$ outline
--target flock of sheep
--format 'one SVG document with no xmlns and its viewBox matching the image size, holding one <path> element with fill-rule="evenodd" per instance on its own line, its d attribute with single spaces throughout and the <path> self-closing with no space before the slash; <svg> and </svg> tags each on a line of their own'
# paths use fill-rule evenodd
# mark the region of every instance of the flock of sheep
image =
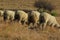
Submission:
<svg viewBox="0 0 60 40">
<path fill-rule="evenodd" d="M 53 27 L 60 27 L 60 26 L 55 17 L 50 14 L 46 12 L 43 12 L 41 13 L 37 11 L 33 11 L 35 10 L 28 12 L 28 13 L 22 10 L 16 10 L 18 11 L 10 10 L 0 10 L 0 17 L 2 17 L 4 21 L 7 21 L 8 20 L 12 22 L 17 20 L 20 24 L 21 23 L 23 22 L 23 24 L 27 24 L 26 23 L 30 26 L 30 24 L 33 24 L 34 27 L 38 25 L 40 26 L 38 27 L 46 28 L 47 24 L 52 26 Z"/>
</svg>

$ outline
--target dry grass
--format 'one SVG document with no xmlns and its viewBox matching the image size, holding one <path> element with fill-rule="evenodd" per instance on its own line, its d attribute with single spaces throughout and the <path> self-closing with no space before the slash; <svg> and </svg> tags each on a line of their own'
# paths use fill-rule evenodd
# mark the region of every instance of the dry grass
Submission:
<svg viewBox="0 0 60 40">
<path fill-rule="evenodd" d="M 14 23 L 8 23 L 0 22 L 0 40 L 60 40 L 60 33 L 59 29 L 54 28 L 47 26 L 45 30 L 41 31 L 40 29 L 38 30 L 34 29 L 30 29 L 29 30 L 28 25 L 22 25 L 16 22 Z M 57 16 L 57 19 L 59 22 L 60 23 L 59 19 L 60 20 L 59 18 L 60 18 L 59 16 L 58 18 Z"/>
<path fill-rule="evenodd" d="M 16 22 L 15 23 L 5 23 L 1 21 L 1 18 L 0 18 L 0 40 L 60 40 L 60 30 L 55 28 L 51 28 L 51 27 L 47 26 L 47 28 L 45 30 L 42 31 L 40 29 L 39 30 L 36 30 L 36 29 L 30 29 L 28 28 L 28 25 L 22 25 Z M 9 1 L 9 0 L 0 0 L 0 8 L 5 8 L 5 9 L 24 9 L 25 8 L 25 9 L 36 9 L 33 6 L 35 0 L 33 0 L 31 1 L 31 0 L 18 0 L 16 1 L 16 0 L 11 0 Z M 57 11 L 60 14 L 60 0 L 56 0 L 56 1 L 55 0 L 48 0 L 52 2 L 52 4 L 55 4 L 56 5 Z M 60 17 L 57 17 L 57 19 L 60 25 Z M 17 1 L 18 1 L 18 2 Z M 60 15 L 59 16 L 60 16 Z"/>
</svg>

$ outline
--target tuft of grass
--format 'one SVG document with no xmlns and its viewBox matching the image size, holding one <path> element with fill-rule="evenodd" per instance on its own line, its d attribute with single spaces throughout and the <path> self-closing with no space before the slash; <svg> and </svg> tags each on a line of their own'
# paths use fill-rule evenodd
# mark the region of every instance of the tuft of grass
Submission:
<svg viewBox="0 0 60 40">
<path fill-rule="evenodd" d="M 38 10 L 40 13 L 45 12 L 49 13 L 53 16 L 57 16 L 57 12 L 54 10 L 51 11 L 51 12 L 48 10 L 41 8 Z"/>
<path fill-rule="evenodd" d="M 57 16 L 57 15 L 56 11 L 51 11 L 51 15 L 53 16 Z"/>
</svg>

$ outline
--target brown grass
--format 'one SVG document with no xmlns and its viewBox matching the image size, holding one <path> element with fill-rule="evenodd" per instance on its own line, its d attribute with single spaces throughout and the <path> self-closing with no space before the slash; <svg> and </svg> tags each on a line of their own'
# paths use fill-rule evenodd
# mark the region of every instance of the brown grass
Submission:
<svg viewBox="0 0 60 40">
<path fill-rule="evenodd" d="M 16 22 L 14 23 L 5 23 L 0 20 L 0 40 L 60 40 L 60 33 L 59 29 L 55 28 L 54 28 L 47 26 L 45 30 L 43 30 L 43 31 L 39 29 L 39 30 L 34 29 L 30 29 L 29 30 L 28 25 L 22 25 Z M 60 17 L 56 17 L 60 24 L 60 18 L 59 20 Z"/>
<path fill-rule="evenodd" d="M 30 29 L 29 30 L 28 25 L 22 25 L 16 22 L 14 23 L 5 23 L 1 21 L 1 17 L 0 20 L 0 40 L 60 40 L 60 30 L 58 29 L 47 26 L 47 28 L 46 29 L 42 31 L 40 29 L 38 30 L 34 29 Z M 34 9 L 35 10 L 37 8 L 33 7 L 33 5 L 35 1 L 36 0 L 0 0 L 0 8 L 9 9 Z M 56 9 L 58 9 L 56 11 L 60 14 L 60 0 L 49 0 L 47 1 L 51 1 L 52 4 L 56 5 Z M 60 25 L 60 16 L 59 14 L 59 16 L 59 17 L 56 17 Z"/>
</svg>

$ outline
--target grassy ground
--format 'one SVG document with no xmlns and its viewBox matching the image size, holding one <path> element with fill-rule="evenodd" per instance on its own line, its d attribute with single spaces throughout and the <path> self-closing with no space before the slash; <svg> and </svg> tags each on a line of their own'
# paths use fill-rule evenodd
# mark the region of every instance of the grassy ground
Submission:
<svg viewBox="0 0 60 40">
<path fill-rule="evenodd" d="M 45 30 L 41 31 L 40 29 L 38 30 L 34 29 L 30 29 L 29 30 L 28 25 L 22 25 L 16 22 L 14 23 L 5 23 L 1 21 L 0 22 L 0 40 L 60 40 L 60 30 L 56 28 L 53 28 L 49 26 L 47 26 Z M 59 23 L 60 23 L 60 17 L 56 17 Z"/>
<path fill-rule="evenodd" d="M 0 40 L 60 40 L 60 30 L 55 28 L 53 28 L 49 26 L 47 26 L 45 30 L 41 31 L 40 29 L 38 30 L 34 29 L 30 29 L 29 30 L 28 25 L 22 25 L 16 22 L 14 23 L 5 23 L 1 21 L 1 17 L 0 19 Z M 35 0 L 30 1 L 32 0 L 9 0 L 11 1 L 7 0 L 0 0 L 0 8 L 11 9 L 25 9 L 23 8 L 28 9 L 35 9 L 33 6 L 33 4 Z M 57 12 L 60 14 L 60 0 L 55 0 L 57 1 L 53 0 L 47 0 L 52 2 L 52 4 L 55 4 L 57 9 Z M 59 17 L 56 17 L 58 22 L 59 22 L 60 25 L 60 16 L 59 14 Z M 17 1 L 18 1 L 18 2 L 17 3 Z"/>
</svg>

